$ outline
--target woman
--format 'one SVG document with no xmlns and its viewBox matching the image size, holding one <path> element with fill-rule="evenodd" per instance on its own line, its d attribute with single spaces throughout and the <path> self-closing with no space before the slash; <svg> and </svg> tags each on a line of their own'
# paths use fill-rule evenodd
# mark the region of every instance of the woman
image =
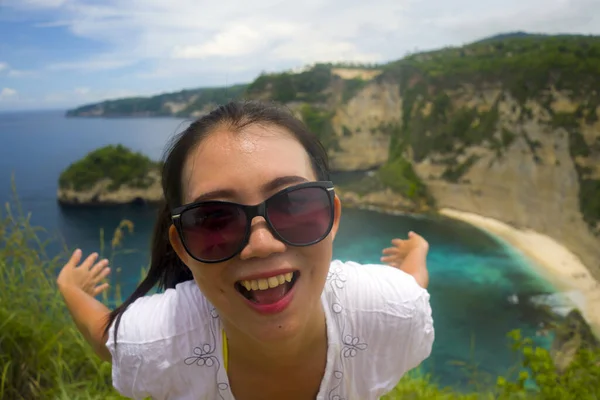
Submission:
<svg viewBox="0 0 600 400">
<path fill-rule="evenodd" d="M 434 335 L 427 283 L 426 257 L 429 244 L 411 231 L 408 240 L 393 240 L 394 246 L 383 251 L 382 261 L 391 265 L 361 265 L 332 259 L 332 245 L 340 223 L 341 204 L 329 179 L 326 153 L 318 141 L 299 120 L 276 106 L 253 102 L 231 102 L 194 122 L 174 140 L 163 166 L 162 183 L 166 202 L 160 211 L 153 238 L 151 264 L 147 277 L 124 303 L 112 312 L 93 297 L 108 287 L 99 283 L 109 272 L 106 259 L 96 263 L 95 253 L 78 266 L 82 253 L 77 249 L 58 277 L 57 283 L 76 324 L 100 357 L 113 363 L 113 384 L 120 393 L 131 398 L 178 399 L 376 399 L 392 389 L 403 375 L 430 355 Z M 144 297 L 154 285 L 166 290 L 162 293 Z"/>
</svg>

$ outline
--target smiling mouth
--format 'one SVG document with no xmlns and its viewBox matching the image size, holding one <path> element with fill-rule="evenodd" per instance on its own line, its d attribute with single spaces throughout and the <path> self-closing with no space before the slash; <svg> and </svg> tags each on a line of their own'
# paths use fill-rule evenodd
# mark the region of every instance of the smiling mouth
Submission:
<svg viewBox="0 0 600 400">
<path fill-rule="evenodd" d="M 299 271 L 295 271 L 263 279 L 238 281 L 235 285 L 236 289 L 247 299 L 252 302 L 258 304 L 265 305 L 277 303 L 280 300 L 290 291 L 296 282 L 300 274 Z"/>
</svg>

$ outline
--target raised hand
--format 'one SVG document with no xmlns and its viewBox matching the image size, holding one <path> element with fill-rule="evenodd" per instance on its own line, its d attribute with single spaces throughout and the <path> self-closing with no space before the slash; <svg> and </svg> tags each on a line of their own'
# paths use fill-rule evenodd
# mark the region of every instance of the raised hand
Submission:
<svg viewBox="0 0 600 400">
<path fill-rule="evenodd" d="M 107 277 L 110 272 L 110 268 L 108 268 L 108 260 L 104 259 L 97 262 L 98 254 L 94 252 L 90 255 L 78 266 L 81 259 L 82 253 L 80 249 L 76 249 L 73 253 L 70 259 L 63 267 L 57 279 L 57 284 L 61 287 L 77 287 L 93 297 L 98 295 L 109 288 L 109 283 L 101 283 L 103 279 Z"/>
<path fill-rule="evenodd" d="M 406 258 L 408 254 L 414 251 L 421 251 L 426 255 L 429 248 L 428 242 L 421 236 L 411 231 L 408 235 L 408 239 L 406 240 L 396 238 L 392 240 L 393 247 L 383 248 L 381 260 L 382 262 L 394 267 L 401 268 L 402 263 Z"/>
</svg>

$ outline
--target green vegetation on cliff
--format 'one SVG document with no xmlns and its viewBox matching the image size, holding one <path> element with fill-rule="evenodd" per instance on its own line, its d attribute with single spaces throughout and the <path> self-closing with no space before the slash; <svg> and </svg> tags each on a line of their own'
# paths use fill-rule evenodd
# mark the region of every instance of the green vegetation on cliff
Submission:
<svg viewBox="0 0 600 400">
<path fill-rule="evenodd" d="M 403 102 L 403 123 L 399 140 L 413 146 L 417 162 L 432 153 L 460 154 L 466 147 L 486 143 L 500 151 L 510 144 L 514 135 L 505 135 L 501 138 L 496 138 L 498 117 L 498 101 L 488 110 L 482 111 L 472 106 L 453 104 L 448 94 L 449 90 L 465 91 L 467 86 L 483 89 L 497 85 L 523 105 L 528 99 L 539 100 L 548 107 L 548 111 L 554 113 L 550 106 L 550 87 L 570 91 L 576 99 L 588 100 L 600 85 L 600 38 L 580 36 L 518 36 L 479 42 L 459 48 L 453 48 L 413 55 L 384 67 L 384 73 L 375 79 L 381 80 L 392 79 L 400 83 Z M 594 112 L 600 101 L 593 101 L 587 108 Z"/>
<path fill-rule="evenodd" d="M 304 103 L 300 109 L 301 118 L 311 132 L 313 132 L 319 139 L 325 148 L 332 149 L 338 149 L 338 143 L 331 121 L 333 114 L 332 112 L 326 109 L 318 108 L 308 103 Z"/>
<path fill-rule="evenodd" d="M 295 101 L 318 102 L 322 102 L 327 100 L 328 96 L 324 91 L 328 88 L 333 77 L 331 71 L 331 66 L 326 64 L 318 64 L 308 70 L 298 73 L 292 73 L 288 72 L 273 74 L 264 74 L 260 76 L 248 86 L 247 92 L 247 96 L 251 98 L 260 97 L 268 93 L 268 99 L 283 103 Z"/>
<path fill-rule="evenodd" d="M 146 188 L 155 181 L 150 175 L 154 171 L 158 172 L 159 164 L 153 161 L 146 156 L 138 152 L 134 152 L 120 144 L 118 145 L 109 145 L 90 152 L 80 160 L 73 163 L 62 172 L 59 178 L 59 188 L 64 189 L 72 189 L 80 191 L 92 188 L 95 184 L 104 179 L 109 179 L 111 183 L 107 190 L 117 190 L 123 185 L 136 188 Z"/>
<path fill-rule="evenodd" d="M 163 116 L 186 117 L 205 112 L 211 108 L 234 99 L 246 98 L 265 98 L 283 103 L 298 101 L 313 103 L 324 102 L 330 99 L 331 94 L 329 90 L 333 82 L 345 82 L 343 100 L 347 101 L 361 88 L 368 82 L 359 78 L 343 79 L 331 73 L 334 68 L 360 70 L 372 70 L 380 67 L 378 65 L 351 63 L 318 63 L 302 72 L 289 72 L 262 74 L 249 84 L 241 84 L 228 87 L 203 88 L 187 90 L 147 97 L 133 97 L 106 101 L 86 105 L 67 111 L 66 115 L 70 117 L 84 117 L 97 116 L 108 117 L 131 116 Z"/>
<path fill-rule="evenodd" d="M 412 55 L 398 61 L 387 64 L 380 79 L 393 77 L 405 87 L 413 86 L 411 82 L 422 80 L 438 89 L 456 89 L 467 83 L 474 85 L 486 85 L 498 83 L 523 103 L 529 98 L 535 98 L 552 85 L 558 90 L 571 90 L 575 96 L 585 96 L 599 87 L 600 77 L 600 38 L 596 36 L 565 35 L 555 36 L 529 35 L 485 40 L 457 48 L 450 48 Z"/>
<path fill-rule="evenodd" d="M 66 112 L 68 117 L 87 116 L 118 117 L 123 116 L 177 116 L 186 117 L 196 112 L 200 112 L 204 110 L 240 97 L 248 87 L 245 83 L 228 87 L 206 88 L 194 89 L 148 97 L 136 97 L 112 100 L 86 105 Z"/>
<path fill-rule="evenodd" d="M 100 361 L 75 326 L 56 287 L 55 281 L 58 271 L 71 253 L 71 249 L 65 248 L 63 253 L 53 258 L 45 252 L 49 241 L 40 236 L 40 229 L 30 225 L 29 218 L 21 211 L 7 205 L 6 210 L 0 214 L 0 399 L 22 399 L 109 400 L 123 399 L 111 386 L 111 364 Z M 511 346 L 517 357 L 515 371 L 500 377 L 485 376 L 472 369 L 474 389 L 472 393 L 461 393 L 448 388 L 440 388 L 431 377 L 416 370 L 403 377 L 394 390 L 383 399 L 388 400 L 412 399 L 417 400 L 489 400 L 496 399 L 577 400 L 598 398 L 600 394 L 600 352 L 592 341 L 585 337 L 586 330 L 578 330 L 572 319 L 556 331 L 565 341 L 580 343 L 575 349 L 574 356 L 557 369 L 549 351 L 535 346 L 531 339 L 521 337 L 518 331 L 510 332 Z M 111 265 L 116 266 L 115 256 L 125 251 L 119 242 L 125 228 L 133 229 L 132 225 L 125 220 L 116 230 L 107 253 L 101 252 L 101 256 L 110 259 Z M 118 286 L 118 281 L 113 280 L 113 288 Z"/>
</svg>

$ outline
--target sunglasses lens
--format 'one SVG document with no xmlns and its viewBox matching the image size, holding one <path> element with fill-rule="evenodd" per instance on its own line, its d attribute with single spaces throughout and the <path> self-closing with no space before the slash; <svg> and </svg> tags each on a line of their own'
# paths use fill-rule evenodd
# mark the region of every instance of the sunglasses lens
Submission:
<svg viewBox="0 0 600 400">
<path fill-rule="evenodd" d="M 329 196 L 325 188 L 315 187 L 307 187 L 274 196 L 267 204 L 267 216 L 273 227 L 281 237 L 291 245 L 306 245 L 315 243 L 323 239 L 330 232 L 333 215 L 333 210 Z"/>
<path fill-rule="evenodd" d="M 238 250 L 244 240 L 246 227 L 246 216 L 238 206 L 227 204 L 204 204 L 198 207 L 185 211 L 181 216 L 181 224 L 183 235 L 183 240 L 190 254 L 199 259 L 210 262 L 228 258 Z"/>
</svg>

